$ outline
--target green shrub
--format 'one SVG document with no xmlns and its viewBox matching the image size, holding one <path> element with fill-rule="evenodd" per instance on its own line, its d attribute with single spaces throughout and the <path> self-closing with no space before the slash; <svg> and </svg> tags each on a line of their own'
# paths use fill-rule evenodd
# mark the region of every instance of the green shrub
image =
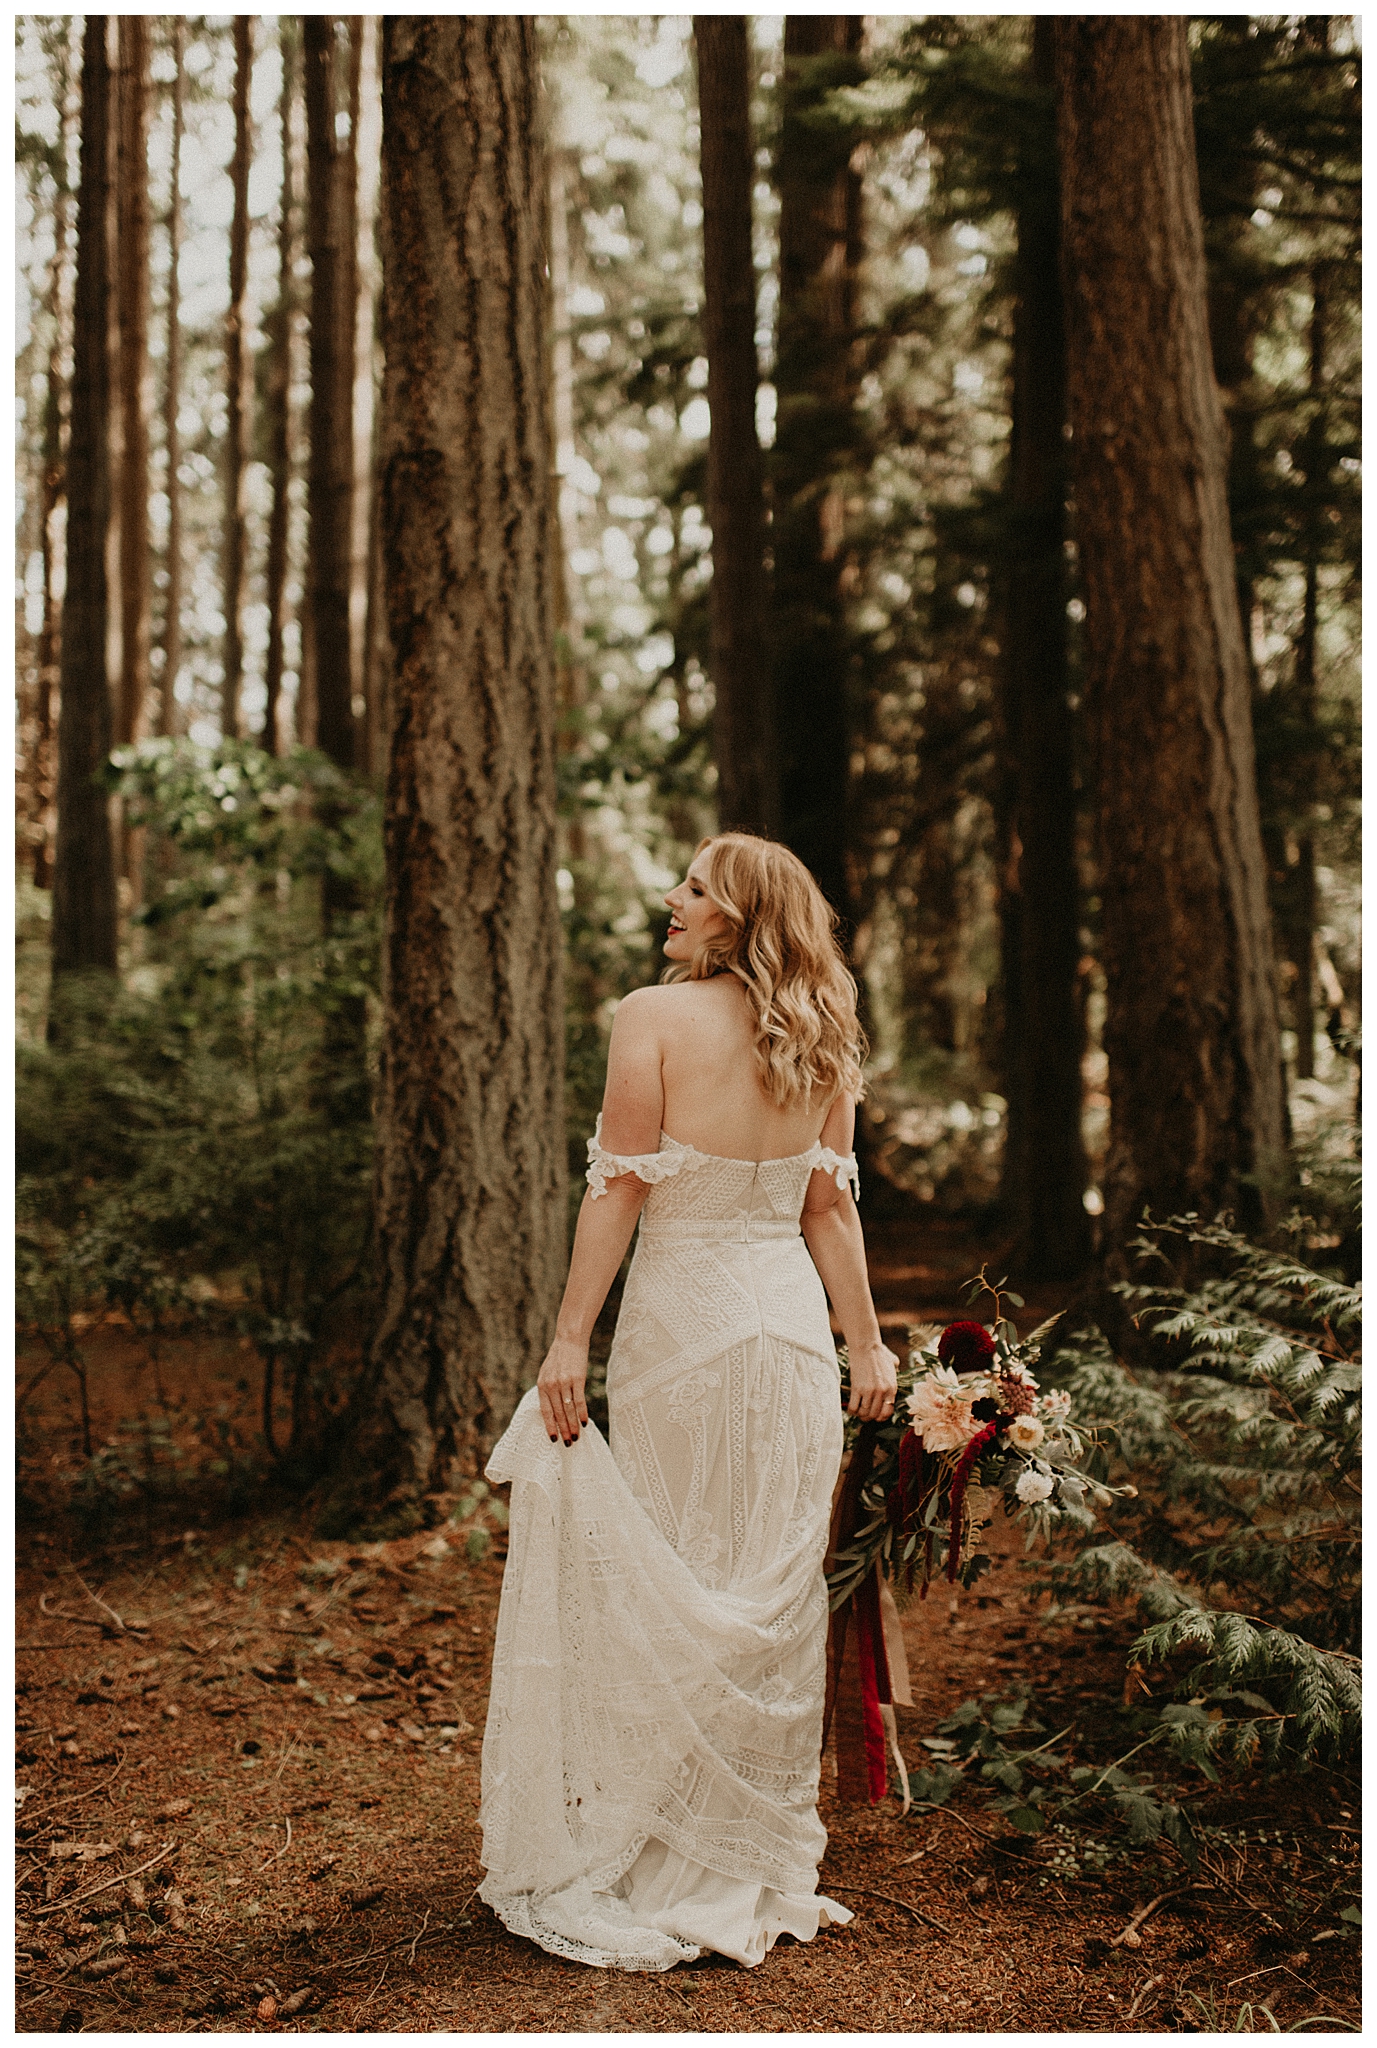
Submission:
<svg viewBox="0 0 1377 2048">
<path fill-rule="evenodd" d="M 21 1316 L 57 1361 L 85 1370 L 72 1316 L 115 1305 L 154 1342 L 169 1318 L 197 1312 L 250 1338 L 262 1365 L 261 1414 L 266 1450 L 297 1473 L 321 1458 L 352 1388 L 338 1368 L 338 1341 L 352 1307 L 361 1310 L 369 1281 L 372 1152 L 368 1024 L 377 982 L 381 854 L 377 798 L 317 757 L 300 752 L 279 762 L 243 742 L 202 749 L 187 741 L 157 741 L 117 754 L 113 772 L 131 823 L 146 825 L 145 904 L 122 980 L 67 989 L 57 1037 L 21 1041 L 16 1082 Z M 325 877 L 340 884 L 324 909 Z"/>
<path fill-rule="evenodd" d="M 1071 1344 L 1072 1370 L 1060 1378 L 1078 1407 L 1114 1445 L 1140 1493 L 1116 1512 L 1114 1540 L 1094 1540 L 1052 1567 L 1053 1586 L 1066 1599 L 1135 1599 L 1146 1626 L 1132 1648 L 1131 1662 L 1171 1670 L 1182 1706 L 1170 1710 L 1172 1743 L 1182 1756 L 1212 1771 L 1216 1763 L 1343 1761 L 1356 1753 L 1360 1734 L 1359 1642 L 1361 1560 L 1359 1290 L 1215 1225 L 1189 1217 L 1146 1226 L 1133 1247 L 1163 1278 L 1119 1287 L 1162 1363 L 1129 1367 L 1115 1358 L 1097 1332 L 1082 1335 Z M 1188 1287 L 1176 1283 L 1173 1255 L 1195 1266 L 1208 1259 L 1216 1273 Z"/>
</svg>

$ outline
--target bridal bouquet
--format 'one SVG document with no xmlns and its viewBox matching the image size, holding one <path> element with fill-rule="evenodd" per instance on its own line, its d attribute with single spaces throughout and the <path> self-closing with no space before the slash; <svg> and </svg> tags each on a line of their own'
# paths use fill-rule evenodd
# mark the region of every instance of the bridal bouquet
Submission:
<svg viewBox="0 0 1377 2048">
<path fill-rule="evenodd" d="M 1032 1370 L 1055 1316 L 1021 1341 L 1013 1324 L 997 1315 L 992 1327 L 970 1320 L 956 1321 L 915 1348 L 901 1368 L 894 1414 L 886 1424 L 847 1424 L 851 1459 L 845 1490 L 848 1508 L 838 1529 L 828 1587 L 834 1611 L 847 1601 L 876 1566 L 896 1588 L 911 1592 L 916 1581 L 922 1598 L 939 1568 L 950 1582 L 972 1585 L 991 1563 L 971 1545 L 1002 1499 L 1007 1514 L 1042 1523 L 1091 1497 L 1106 1504 L 1113 1493 L 1079 1469 L 1088 1446 L 1070 1420 L 1070 1397 L 1056 1390 L 1041 1394 Z"/>
</svg>

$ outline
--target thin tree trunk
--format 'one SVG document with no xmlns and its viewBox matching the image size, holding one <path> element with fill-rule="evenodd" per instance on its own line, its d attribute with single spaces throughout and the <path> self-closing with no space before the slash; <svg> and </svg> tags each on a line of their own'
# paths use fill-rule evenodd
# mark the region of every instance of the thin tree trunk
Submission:
<svg viewBox="0 0 1377 2048">
<path fill-rule="evenodd" d="M 1066 485 L 1063 426 L 1066 415 L 1065 356 L 1059 276 L 1060 223 L 1054 161 L 1025 165 L 1017 218 L 1016 299 L 1014 314 L 1012 424 L 1008 501 L 1013 534 L 1008 583 L 1004 667 L 1006 725 L 1013 744 L 1017 931 L 1011 1009 L 1013 1067 L 1010 1075 L 1011 1205 L 1020 1270 L 1034 1280 L 1064 1279 L 1083 1268 L 1091 1246 L 1084 1201 L 1087 1173 L 1082 1135 L 1081 1018 L 1077 995 L 1080 913 L 1076 855 L 1077 795 L 1069 688 L 1065 573 Z M 1048 93 L 1047 152 L 1052 157 L 1053 54 L 1050 16 L 1034 17 L 1032 57 L 1033 82 Z"/>
<path fill-rule="evenodd" d="M 459 1458 L 504 1425 L 554 1331 L 566 1232 L 551 582 L 551 448 L 547 413 L 545 187 L 534 19 L 523 16 L 385 17 L 382 230 L 384 272 L 383 548 L 394 671 L 386 814 L 385 1010 L 376 1206 L 384 1303 L 373 1346 L 374 1402 L 366 1469 L 400 1481 L 402 1498 L 448 1482 Z"/>
<path fill-rule="evenodd" d="M 380 581 L 376 444 L 376 377 L 378 289 L 376 241 L 381 113 L 379 71 L 380 18 L 363 19 L 351 62 L 351 126 L 355 135 L 356 217 L 356 325 L 353 399 L 354 475 L 351 592 L 351 643 L 355 650 L 352 664 L 362 707 L 355 716 L 355 767 L 370 778 L 378 772 L 381 678 L 381 606 L 374 600 Z"/>
<path fill-rule="evenodd" d="M 1305 819 L 1295 841 L 1295 863 L 1285 878 L 1285 946 L 1293 971 L 1290 999 L 1296 1042 L 1295 1076 L 1313 1079 L 1316 1023 L 1315 982 L 1315 933 L 1319 915 L 1315 839 L 1311 822 L 1318 746 L 1317 707 L 1318 558 L 1321 546 L 1317 498 L 1324 481 L 1327 453 L 1323 405 L 1326 371 L 1327 277 L 1318 266 L 1312 274 L 1312 311 L 1309 342 L 1309 390 L 1314 409 L 1302 448 L 1305 480 L 1311 504 L 1306 524 L 1302 618 L 1294 656 L 1295 715 L 1304 739 L 1300 763 L 1302 808 Z"/>
<path fill-rule="evenodd" d="M 182 225 L 180 182 L 184 119 L 184 19 L 171 16 L 175 72 L 172 84 L 172 133 L 168 222 L 168 265 L 166 359 L 163 407 L 168 511 L 166 551 L 166 584 L 162 644 L 162 667 L 158 729 L 163 737 L 177 733 L 180 720 L 175 688 L 181 665 L 182 634 L 181 623 L 183 581 L 179 418 L 181 391 L 180 265 Z"/>
<path fill-rule="evenodd" d="M 1258 809 L 1248 683 L 1227 510 L 1225 425 L 1211 366 L 1185 17 L 1056 17 L 1055 30 L 1069 397 L 1091 722 L 1097 773 L 1111 1127 L 1105 1196 L 1108 1244 L 1119 1248 L 1148 1204 L 1157 1215 L 1232 1207 L 1249 1228 L 1266 1216 L 1284 1173 L 1284 1109 L 1271 937 Z"/>
<path fill-rule="evenodd" d="M 225 519 L 223 571 L 225 627 L 221 714 L 221 729 L 227 739 L 240 736 L 243 665 L 242 613 L 247 539 L 244 493 L 248 443 L 248 411 L 250 392 L 247 351 L 248 185 L 252 148 L 249 100 L 252 66 L 252 17 L 237 16 L 233 18 L 235 56 L 234 105 L 235 139 L 231 171 L 234 195 L 230 242 L 230 294 L 226 325 L 227 426 L 225 460 Z"/>
<path fill-rule="evenodd" d="M 54 244 L 45 309 L 50 325 L 43 422 L 41 507 L 43 607 L 37 654 L 37 698 L 35 718 L 33 879 L 38 888 L 52 886 L 52 819 L 55 784 L 54 742 L 60 659 L 60 609 L 55 587 L 58 553 L 54 520 L 66 491 L 63 427 L 65 399 L 64 355 L 67 343 L 67 277 L 71 193 L 68 177 L 72 115 L 71 72 L 66 55 L 59 76 L 60 106 L 59 168 L 54 205 Z"/>
<path fill-rule="evenodd" d="M 336 133 L 336 111 L 343 111 L 336 86 L 335 17 L 303 17 L 307 146 L 308 238 L 311 264 L 310 359 L 311 397 L 308 502 L 309 521 L 307 599 L 312 618 L 315 677 L 315 742 L 340 768 L 354 765 L 353 663 L 350 611 L 354 469 L 353 456 L 353 398 L 357 291 L 355 134 L 342 144 Z M 349 17 L 351 69 L 354 73 L 361 36 L 360 19 Z"/>
<path fill-rule="evenodd" d="M 98 780 L 110 750 L 112 721 L 108 661 L 109 597 L 107 546 L 111 514 L 109 437 L 112 394 L 111 333 L 112 296 L 111 85 L 108 17 L 86 17 L 83 38 L 80 169 L 70 437 L 67 468 L 67 575 L 62 617 L 61 700 L 58 735 L 58 811 L 52 903 L 52 958 L 55 1000 L 59 978 L 86 970 L 116 970 L 116 893 L 108 798 Z"/>
<path fill-rule="evenodd" d="M 578 583 L 570 581 L 568 559 L 578 543 L 575 492 L 568 480 L 577 457 L 575 434 L 575 368 L 569 308 L 570 274 L 568 162 L 564 151 L 553 147 L 547 152 L 549 177 L 549 329 L 551 336 L 551 385 L 554 458 L 552 561 L 559 750 L 567 756 L 579 747 L 577 720 L 586 698 L 587 678 L 581 650 L 587 623 Z M 562 819 L 562 834 L 572 874 L 576 907 L 582 907 L 587 895 L 587 878 L 582 867 L 587 855 L 587 836 L 582 812 L 576 808 Z"/>
<path fill-rule="evenodd" d="M 713 575 L 710 593 L 712 679 L 715 699 L 713 738 L 720 826 L 773 831 L 779 819 L 778 778 L 767 654 L 763 462 L 756 432 L 756 297 L 751 198 L 755 172 L 749 113 L 749 43 L 745 16 L 694 16 L 702 145 L 704 312 L 710 410 L 707 503 L 713 538 Z"/>
<path fill-rule="evenodd" d="M 847 708 L 847 646 L 844 586 L 844 472 L 855 447 L 854 296 L 860 213 L 860 182 L 850 167 L 850 144 L 807 119 L 830 89 L 859 75 L 861 16 L 789 16 L 784 27 L 785 88 L 777 173 L 780 201 L 780 291 L 776 438 L 771 460 L 775 717 L 780 765 L 780 831 L 842 915 L 851 905 L 846 862 L 851 723 Z"/>
<path fill-rule="evenodd" d="M 147 148 L 148 41 L 146 18 L 138 15 L 118 16 L 119 66 L 117 180 L 120 403 L 122 456 L 119 483 L 121 658 L 115 729 L 116 743 L 123 745 L 142 736 L 148 689 L 149 627 L 148 465 L 149 461 L 147 328 L 149 275 L 149 226 Z"/>
<path fill-rule="evenodd" d="M 266 565 L 268 628 L 265 675 L 264 748 L 275 756 L 282 750 L 281 701 L 283 679 L 291 481 L 291 394 L 295 302 L 294 265 L 296 247 L 293 126 L 297 89 L 298 26 L 295 17 L 284 16 L 278 21 L 282 69 L 280 112 L 282 143 L 282 175 L 278 243 L 279 294 L 267 327 L 270 354 L 266 398 L 268 418 L 268 457 L 272 489 Z"/>
</svg>

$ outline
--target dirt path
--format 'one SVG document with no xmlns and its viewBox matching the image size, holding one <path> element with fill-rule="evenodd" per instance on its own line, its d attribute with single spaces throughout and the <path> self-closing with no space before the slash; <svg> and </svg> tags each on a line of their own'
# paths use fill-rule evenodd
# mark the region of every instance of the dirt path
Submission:
<svg viewBox="0 0 1377 2048">
<path fill-rule="evenodd" d="M 1329 1782 L 1223 1790 L 1208 1815 L 1229 1832 L 1229 1881 L 1197 1896 L 1163 1851 L 1073 1874 L 1048 1835 L 1030 1846 L 965 1793 L 951 1809 L 903 1817 L 893 1796 L 874 1809 L 839 1808 L 825 1781 L 822 1812 L 831 1837 L 821 1879 L 858 1917 L 807 1946 L 779 1946 L 756 1972 L 710 1961 L 661 1976 L 601 1974 L 548 1957 L 509 1935 L 478 1902 L 478 1761 L 500 1572 L 500 1532 L 481 1506 L 464 1527 L 366 1547 L 314 1542 L 303 1518 L 80 1559 L 35 1536 L 21 1539 L 18 1615 L 19 2031 L 748 2032 L 1232 2030 L 1243 2004 L 1267 2003 L 1283 2027 L 1306 2015 L 1357 2016 L 1356 1948 L 1329 1914 L 1329 1897 L 1354 1856 L 1353 1821 Z M 1050 1619 L 1014 1547 L 957 1611 L 936 1597 L 905 1616 L 916 1705 L 899 1716 L 911 1765 L 942 1716 L 972 1697 L 1031 1688 L 1049 1735 L 1067 1726 L 1097 1761 L 1115 1712 L 1130 1624 L 1073 1614 Z M 1113 1946 L 1138 1906 L 1175 1889 L 1133 1946 Z M 1295 1925 L 1282 1902 L 1314 1893 L 1315 1912 Z M 955 1312 L 935 1284 L 914 1310 Z M 1275 1845 L 1248 1844 L 1249 1826 L 1278 1834 Z"/>
</svg>

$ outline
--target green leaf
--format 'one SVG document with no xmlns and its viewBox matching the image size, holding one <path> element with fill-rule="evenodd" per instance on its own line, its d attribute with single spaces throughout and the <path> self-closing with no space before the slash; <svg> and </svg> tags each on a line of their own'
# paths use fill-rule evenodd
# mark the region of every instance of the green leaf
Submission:
<svg viewBox="0 0 1377 2048">
<path fill-rule="evenodd" d="M 1007 1821 L 1020 1832 L 1029 1836 L 1035 1836 L 1044 1831 L 1046 1823 L 1042 1815 L 1032 1806 L 1024 1805 L 1007 1810 L 1004 1816 Z"/>
</svg>

